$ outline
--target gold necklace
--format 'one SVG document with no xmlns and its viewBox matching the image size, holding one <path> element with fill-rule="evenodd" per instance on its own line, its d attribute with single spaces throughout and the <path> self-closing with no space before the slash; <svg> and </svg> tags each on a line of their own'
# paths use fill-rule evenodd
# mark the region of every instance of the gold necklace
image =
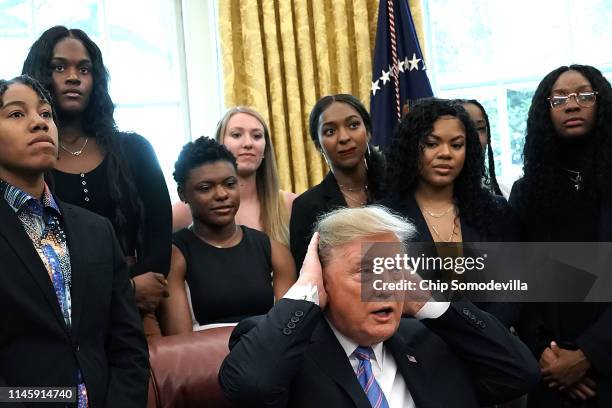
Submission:
<svg viewBox="0 0 612 408">
<path fill-rule="evenodd" d="M 452 217 L 452 228 L 451 233 L 448 239 L 444 240 L 438 230 L 432 222 L 427 222 L 427 220 L 426 219 L 427 224 L 431 227 L 433 231 L 440 241 L 445 242 L 452 242 L 453 238 L 456 234 L 456 230 L 457 226 L 455 220 L 456 222 L 456 217 Z"/>
<path fill-rule="evenodd" d="M 215 244 L 206 239 L 198 233 L 197 233 L 193 227 L 193 225 L 190 227 L 191 231 L 200 239 L 206 243 L 217 248 L 227 248 L 232 241 L 238 234 L 240 230 L 240 228 L 236 223 L 235 228 L 235 229 L 233 233 L 229 238 L 225 240 L 220 244 Z"/>
<path fill-rule="evenodd" d="M 342 191 L 347 191 L 351 192 L 358 191 L 364 191 L 362 190 L 368 191 L 368 187 L 367 183 L 362 186 L 358 187 L 349 187 L 342 184 L 338 183 L 339 189 Z"/>
<path fill-rule="evenodd" d="M 59 143 L 60 148 L 67 152 L 68 153 L 74 156 L 78 156 L 82 154 L 83 150 L 84 150 L 88 143 L 89 137 L 86 137 L 83 145 L 79 150 L 75 151 L 74 152 L 66 148 L 63 144 Z"/>
<path fill-rule="evenodd" d="M 437 213 L 434 213 L 426 207 L 423 207 L 423 208 L 431 217 L 436 218 L 441 218 L 447 214 L 453 209 L 454 209 L 454 205 L 451 205 L 449 208 L 441 213 L 435 214 Z"/>
<path fill-rule="evenodd" d="M 446 241 L 444 241 L 437 230 L 433 224 L 431 224 L 431 226 L 434 232 L 439 239 L 444 242 L 453 242 L 452 240 L 455 234 L 456 226 L 453 220 L 453 228 L 449 237 Z"/>
<path fill-rule="evenodd" d="M 365 201 L 361 201 L 352 197 L 346 192 L 341 189 L 341 193 L 343 196 L 343 197 L 360 206 L 365 206 L 363 205 L 367 204 L 367 198 Z M 367 192 L 366 195 L 367 197 Z"/>
</svg>

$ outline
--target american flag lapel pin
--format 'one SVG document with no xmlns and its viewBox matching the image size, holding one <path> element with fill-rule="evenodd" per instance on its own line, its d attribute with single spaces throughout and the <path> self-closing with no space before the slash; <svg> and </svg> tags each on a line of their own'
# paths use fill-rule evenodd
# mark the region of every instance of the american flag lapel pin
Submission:
<svg viewBox="0 0 612 408">
<path fill-rule="evenodd" d="M 417 361 L 415 357 L 411 355 L 407 354 L 406 356 L 409 362 L 413 363 L 417 363 Z"/>
</svg>

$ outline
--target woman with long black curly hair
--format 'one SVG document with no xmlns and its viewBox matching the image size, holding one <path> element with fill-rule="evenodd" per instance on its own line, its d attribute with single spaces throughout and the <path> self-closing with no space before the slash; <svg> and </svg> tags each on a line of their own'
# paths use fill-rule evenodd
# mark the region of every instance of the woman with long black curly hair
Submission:
<svg viewBox="0 0 612 408">
<path fill-rule="evenodd" d="M 558 67 L 543 78 L 534 94 L 527 121 L 527 132 L 524 149 L 524 176 L 514 184 L 510 198 L 510 205 L 516 209 L 521 222 L 521 233 L 523 241 L 584 242 L 612 241 L 612 206 L 610 177 L 612 173 L 612 91 L 609 81 L 594 67 L 582 65 Z M 612 309 L 609 303 L 536 303 L 525 305 L 518 323 L 519 333 L 532 349 L 543 369 L 543 381 L 538 389 L 529 396 L 529 407 L 612 407 Z"/>
<path fill-rule="evenodd" d="M 476 129 L 466 110 L 458 102 L 432 98 L 416 103 L 402 119 L 395 130 L 388 157 L 387 188 L 389 195 L 384 204 L 413 220 L 417 229 L 417 235 L 412 239 L 416 242 L 457 242 L 512 241 L 517 233 L 510 222 L 509 209 L 504 199 L 494 195 L 482 182 L 487 177 L 482 158 L 483 153 Z"/>
<path fill-rule="evenodd" d="M 518 233 L 510 207 L 504 198 L 493 194 L 487 185 L 482 150 L 477 131 L 468 113 L 459 101 L 432 98 L 417 102 L 402 119 L 395 129 L 388 157 L 387 189 L 389 195 L 382 204 L 410 219 L 416 227 L 416 233 L 411 239 L 413 252 L 443 259 L 450 257 L 465 257 L 470 254 L 471 250 L 452 243 L 495 242 L 511 242 L 517 240 Z M 497 317 L 508 328 L 518 312 L 514 304 L 499 302 L 479 302 L 478 306 Z M 443 279 L 448 281 L 462 277 L 444 268 L 439 269 L 420 270 L 421 277 L 432 280 Z"/>
<path fill-rule="evenodd" d="M 354 95 L 344 94 L 327 95 L 317 101 L 310 113 L 309 124 L 309 132 L 313 142 L 328 164 L 330 171 L 321 183 L 308 190 L 296 198 L 293 204 L 290 221 L 290 246 L 298 271 L 301 266 L 311 237 L 314 224 L 318 216 L 340 207 L 358 207 L 381 200 L 384 190 L 384 156 L 369 145 L 372 126 L 370 116 L 363 104 Z"/>
<path fill-rule="evenodd" d="M 153 312 L 165 291 L 165 279 L 170 263 L 171 237 L 171 209 L 168 191 L 155 154 L 149 142 L 138 134 L 119 132 L 113 119 L 114 106 L 108 91 L 108 73 L 104 65 L 100 49 L 82 30 L 56 26 L 45 31 L 33 44 L 24 63 L 22 71 L 40 81 L 51 95 L 58 117 L 59 141 L 59 159 L 52 173 L 54 189 L 60 199 L 87 209 L 106 217 L 111 221 L 131 269 L 137 302 L 142 312 Z"/>
</svg>

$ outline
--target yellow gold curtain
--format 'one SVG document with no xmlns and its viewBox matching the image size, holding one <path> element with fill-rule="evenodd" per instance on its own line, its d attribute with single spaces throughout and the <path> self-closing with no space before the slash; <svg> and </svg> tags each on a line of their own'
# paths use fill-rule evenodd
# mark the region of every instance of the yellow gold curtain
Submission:
<svg viewBox="0 0 612 408">
<path fill-rule="evenodd" d="M 259 111 L 267 120 L 270 127 L 279 169 L 281 188 L 299 193 L 322 180 L 325 169 L 321 157 L 310 140 L 308 132 L 308 116 L 313 105 L 322 96 L 334 93 L 350 93 L 358 97 L 365 105 L 369 106 L 372 60 L 377 24 L 378 0 L 219 0 L 219 27 L 223 59 L 225 100 L 226 106 L 247 105 Z M 409 5 L 420 4 L 420 0 L 411 0 Z M 422 27 L 417 26 L 418 35 L 422 34 Z"/>
</svg>

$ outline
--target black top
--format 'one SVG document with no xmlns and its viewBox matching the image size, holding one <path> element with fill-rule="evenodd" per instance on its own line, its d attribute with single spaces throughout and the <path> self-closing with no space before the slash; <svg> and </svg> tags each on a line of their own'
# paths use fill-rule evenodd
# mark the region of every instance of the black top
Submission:
<svg viewBox="0 0 612 408">
<path fill-rule="evenodd" d="M 501 196 L 494 195 L 494 210 L 490 213 L 494 216 L 489 222 L 488 231 L 480 231 L 473 226 L 466 222 L 464 218 L 460 218 L 460 223 L 463 243 L 492 242 L 513 242 L 518 240 L 518 231 L 515 218 L 506 200 Z M 434 243 L 434 241 L 422 212 L 413 194 L 403 198 L 395 193 L 380 203 L 410 220 L 415 228 L 415 234 L 410 238 L 409 242 Z M 499 302 L 478 302 L 477 306 L 494 315 L 506 326 L 510 326 L 519 312 L 519 307 L 509 303 Z M 435 245 L 428 245 L 420 246 L 409 247 L 418 253 L 423 253 L 435 257 L 441 255 Z M 431 271 L 430 275 L 422 275 L 423 278 L 432 279 L 449 278 L 440 271 Z M 466 256 L 470 251 L 462 246 L 461 251 L 469 251 L 461 256 Z"/>
<path fill-rule="evenodd" d="M 596 371 L 590 373 L 597 383 L 597 396 L 589 407 L 608 407 L 612 402 L 612 382 L 606 375 L 612 371 L 612 354 L 609 347 L 612 342 L 612 308 L 609 303 L 533 303 L 525 304 L 516 326 L 520 336 L 532 350 L 537 359 L 553 339 L 564 348 L 581 348 Z M 519 215 L 522 240 L 536 242 L 585 242 L 612 241 L 612 202 L 603 198 L 598 202 L 590 202 L 581 199 L 582 192 L 574 190 L 572 183 L 567 182 L 567 201 L 558 204 L 563 206 L 562 215 L 548 219 L 536 216 L 528 210 L 529 197 L 524 194 L 523 180 L 519 180 L 513 186 L 509 202 Z M 545 407 L 559 407 L 562 399 L 569 406 L 581 406 L 571 405 L 566 398 L 542 385 L 530 395 L 530 406 Z"/>
<path fill-rule="evenodd" d="M 562 204 L 564 208 L 564 214 L 563 219 L 548 219 L 533 216 L 527 212 L 522 191 L 522 181 L 518 180 L 513 187 L 510 199 L 512 206 L 517 209 L 521 222 L 521 237 L 523 241 L 532 242 L 599 242 L 599 226 L 600 218 L 599 203 L 593 203 L 579 204 L 581 192 L 573 190 L 569 182 L 567 186 L 568 200 Z M 575 344 L 577 338 L 589 327 L 594 324 L 605 307 L 598 303 L 557 303 L 548 305 L 556 309 L 557 315 L 564 316 L 555 325 L 554 333 L 550 333 L 558 341 Z"/>
<path fill-rule="evenodd" d="M 241 225 L 243 235 L 239 244 L 228 248 L 218 248 L 207 243 L 199 238 L 189 229 L 183 229 L 173 234 L 173 242 L 182 253 L 186 261 L 186 278 L 189 288 L 194 315 L 200 325 L 214 323 L 237 322 L 246 317 L 267 313 L 274 303 L 271 274 L 272 269 L 270 240 L 265 233 Z"/>
<path fill-rule="evenodd" d="M 348 206 L 333 174 L 330 171 L 319 184 L 314 186 L 297 197 L 293 202 L 290 223 L 290 246 L 297 270 L 300 270 L 311 238 L 313 233 L 313 227 L 318 217 L 332 210 Z"/>
<path fill-rule="evenodd" d="M 167 275 L 170 263 L 172 221 L 171 204 L 165 180 L 154 151 L 150 143 L 140 135 L 132 133 L 119 133 L 123 155 L 130 164 L 129 168 L 133 176 L 134 183 L 144 209 L 142 231 L 142 238 L 139 244 L 138 231 L 141 221 L 131 210 L 123 209 L 127 219 L 127 225 L 121 231 L 115 216 L 115 205 L 110 196 L 108 176 L 108 168 L 110 161 L 107 155 L 99 166 L 87 173 L 74 174 L 53 170 L 54 193 L 63 201 L 85 208 L 109 219 L 113 226 L 126 256 L 137 256 L 137 263 L 131 268 L 131 275 L 135 276 L 150 271 Z"/>
</svg>

